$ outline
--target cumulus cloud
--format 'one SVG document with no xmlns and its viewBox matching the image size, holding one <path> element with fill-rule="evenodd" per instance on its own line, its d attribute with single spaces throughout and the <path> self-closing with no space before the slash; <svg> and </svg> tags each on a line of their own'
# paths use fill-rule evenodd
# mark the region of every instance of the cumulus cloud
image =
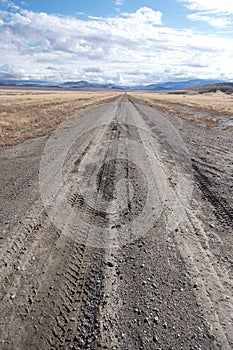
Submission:
<svg viewBox="0 0 233 350">
<path fill-rule="evenodd" d="M 133 13 L 122 13 L 115 17 L 93 17 L 86 20 L 67 16 L 52 15 L 24 10 L 1 12 L 0 39 L 1 50 L 0 63 L 0 79 L 37 79 L 53 81 L 80 80 L 90 80 L 94 82 L 103 82 L 132 84 L 147 83 L 175 79 L 184 79 L 193 77 L 202 78 L 216 78 L 224 76 L 233 79 L 232 65 L 223 63 L 232 61 L 232 39 L 223 39 L 215 35 L 206 35 L 186 29 L 180 30 L 164 26 L 162 22 L 162 13 L 146 7 L 142 7 Z"/>
<path fill-rule="evenodd" d="M 214 27 L 225 27 L 231 25 L 233 22 L 233 0 L 220 0 L 222 1 L 216 0 L 178 0 L 181 2 L 190 10 L 195 13 L 193 13 L 187 16 L 190 20 L 197 21 L 203 21 L 209 24 Z"/>
<path fill-rule="evenodd" d="M 155 24 L 159 25 L 162 24 L 162 15 L 163 15 L 161 11 L 154 11 L 153 9 L 145 7 L 139 9 L 134 13 L 129 13 L 121 14 L 125 17 L 129 19 L 131 18 L 132 19 L 135 21 L 136 20 L 141 23 L 147 23 Z"/>
</svg>

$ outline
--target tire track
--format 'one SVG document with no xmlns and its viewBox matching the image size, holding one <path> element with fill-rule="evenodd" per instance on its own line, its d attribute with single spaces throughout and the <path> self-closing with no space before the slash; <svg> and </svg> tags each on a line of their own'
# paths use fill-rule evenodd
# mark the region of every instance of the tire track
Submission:
<svg viewBox="0 0 233 350">
<path fill-rule="evenodd" d="M 193 164 L 193 168 L 195 171 L 195 176 L 199 187 L 204 195 L 204 196 L 214 207 L 216 211 L 215 212 L 216 217 L 225 224 L 232 228 L 233 228 L 233 210 L 231 207 L 224 198 L 221 197 L 217 190 L 213 188 L 209 179 L 203 174 L 201 172 L 197 165 Z"/>
<path fill-rule="evenodd" d="M 221 269 L 215 256 L 211 253 L 208 242 L 208 239 L 202 224 L 191 210 L 187 210 L 187 218 L 183 225 L 180 228 L 179 233 L 174 236 L 179 248 L 180 253 L 183 258 L 187 268 L 190 273 L 191 282 L 194 287 L 195 285 L 196 297 L 200 305 L 206 321 L 211 332 L 221 347 L 221 349 L 231 349 L 231 345 L 233 340 L 231 329 L 231 321 L 232 299 L 230 298 L 232 287 L 232 282 L 226 271 Z"/>
<path fill-rule="evenodd" d="M 98 314 L 98 308 L 93 301 L 93 307 L 86 308 L 86 303 L 90 300 L 100 300 L 101 282 L 99 288 L 95 288 L 95 284 L 96 276 L 99 276 L 99 280 L 101 281 L 103 261 L 104 256 L 102 251 L 96 252 L 87 246 L 87 241 L 91 239 L 88 233 L 84 229 L 83 236 L 84 244 L 73 243 L 71 248 L 69 243 L 70 253 L 70 258 L 64 262 L 66 266 L 62 268 L 62 278 L 60 278 L 60 284 L 59 291 L 53 288 L 53 294 L 50 299 L 49 305 L 46 300 L 43 303 L 43 310 L 46 310 L 46 320 L 44 324 L 38 327 L 40 334 L 45 334 L 46 341 L 42 340 L 37 348 L 46 347 L 46 342 L 50 346 L 57 349 L 69 346 L 70 347 L 79 349 L 81 345 L 85 341 L 87 346 L 91 339 L 81 338 L 82 332 L 79 327 L 88 329 L 88 334 L 92 333 L 90 328 L 93 323 L 93 317 L 96 318 Z M 114 173 L 114 169 L 111 169 L 107 166 L 100 181 L 99 196 L 102 197 L 104 188 L 107 187 L 106 178 L 109 182 L 109 178 L 105 176 L 110 172 Z M 91 144 L 89 144 L 82 153 L 75 165 L 80 164 Z M 98 140 L 94 139 L 94 144 L 100 141 L 106 136 L 102 129 L 98 136 Z M 95 218 L 95 214 L 87 210 L 87 214 L 90 224 Z M 31 331 L 24 345 L 30 349 L 29 343 L 32 338 L 33 331 Z M 41 287 L 42 295 L 49 288 L 44 285 Z M 69 198 L 71 202 L 74 206 L 75 197 L 74 195 Z M 86 177 L 91 176 L 91 169 L 89 169 L 89 175 L 87 172 Z M 56 287 L 57 283 L 56 278 L 52 278 Z M 87 318 L 90 322 L 85 326 Z M 78 333 L 81 337 L 76 337 Z M 35 323 L 39 324 L 39 320 Z"/>
<path fill-rule="evenodd" d="M 2 269 L 0 278 L 1 288 L 1 301 L 8 292 L 9 287 L 13 285 L 14 280 L 17 276 L 15 273 L 16 270 L 21 268 L 26 265 L 28 260 L 32 255 L 32 251 L 35 250 L 41 240 L 42 240 L 45 233 L 42 229 L 48 219 L 46 214 L 44 210 L 38 202 L 34 204 L 33 209 L 28 213 L 26 218 L 23 223 L 20 227 L 16 226 L 11 235 L 6 239 L 1 247 L 0 253 L 2 257 Z"/>
</svg>

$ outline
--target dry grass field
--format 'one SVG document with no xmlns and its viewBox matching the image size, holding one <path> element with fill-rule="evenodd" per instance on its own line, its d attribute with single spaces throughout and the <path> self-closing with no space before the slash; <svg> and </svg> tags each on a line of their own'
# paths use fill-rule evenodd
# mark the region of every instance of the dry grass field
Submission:
<svg viewBox="0 0 233 350">
<path fill-rule="evenodd" d="M 112 92 L 68 91 L 33 89 L 20 89 L 2 88 L 0 91 L 0 147 L 11 145 L 25 140 L 32 137 L 50 134 L 60 123 L 70 117 L 82 115 L 90 108 L 104 102 L 110 101 L 120 95 L 120 93 Z M 142 100 L 151 106 L 170 114 L 177 114 L 177 106 L 187 107 L 187 110 L 179 110 L 179 115 L 187 120 L 204 124 L 211 127 L 218 126 L 221 120 L 218 116 L 233 116 L 233 95 L 224 93 L 220 91 L 200 94 L 195 91 L 187 91 L 182 92 L 178 91 L 160 93 L 156 92 L 146 93 L 141 92 L 130 93 L 131 97 Z M 210 117 L 202 117 L 201 113 L 207 113 Z"/>
<path fill-rule="evenodd" d="M 233 116 L 233 95 L 229 94 L 219 91 L 216 92 L 199 94 L 198 92 L 190 91 L 175 91 L 173 92 L 168 92 L 160 93 L 156 92 L 146 93 L 132 93 L 131 96 L 135 98 L 140 99 L 144 101 L 151 106 L 155 107 L 158 109 L 171 114 L 177 114 L 176 106 L 182 106 L 190 108 L 190 110 L 188 109 L 179 113 L 181 116 L 188 120 L 193 121 L 204 124 L 208 126 L 215 126 L 219 125 L 220 119 L 217 117 L 224 116 Z M 209 118 L 201 116 L 201 113 L 205 113 L 209 115 Z"/>
<path fill-rule="evenodd" d="M 110 92 L 92 92 L 66 91 L 22 89 L 6 89 L 4 88 L 0 90 L 0 147 L 10 145 L 27 139 L 36 136 L 49 134 L 59 124 L 71 116 L 80 116 L 87 108 L 115 98 L 119 94 Z"/>
<path fill-rule="evenodd" d="M 134 96 L 141 97 L 143 96 L 143 99 L 161 102 L 171 103 L 183 105 L 195 108 L 200 108 L 204 109 L 210 113 L 228 115 L 233 115 L 233 95 L 229 95 L 219 91 L 215 93 L 197 94 L 199 93 L 179 93 L 175 92 L 163 93 L 137 93 L 133 94 Z"/>
</svg>

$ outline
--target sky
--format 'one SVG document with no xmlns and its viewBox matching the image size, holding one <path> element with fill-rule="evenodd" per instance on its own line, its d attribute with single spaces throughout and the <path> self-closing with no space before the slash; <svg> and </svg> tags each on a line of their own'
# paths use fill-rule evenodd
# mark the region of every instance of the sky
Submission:
<svg viewBox="0 0 233 350">
<path fill-rule="evenodd" d="M 233 81 L 233 0 L 150 0 L 146 1 L 136 0 L 28 0 L 24 1 L 0 0 L 0 80 L 39 80 L 51 82 L 60 82 L 84 80 L 97 83 L 109 83 L 125 85 L 133 85 L 193 79 L 211 79 Z"/>
</svg>

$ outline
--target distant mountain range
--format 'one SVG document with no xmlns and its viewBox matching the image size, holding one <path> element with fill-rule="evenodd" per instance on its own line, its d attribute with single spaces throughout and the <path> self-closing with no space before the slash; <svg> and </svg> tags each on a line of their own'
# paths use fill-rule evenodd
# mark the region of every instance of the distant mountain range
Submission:
<svg viewBox="0 0 233 350">
<path fill-rule="evenodd" d="M 113 84 L 103 84 L 93 83 L 85 81 L 78 81 L 76 82 L 68 82 L 61 84 L 58 85 L 59 87 L 64 88 L 74 89 L 87 90 L 115 90 L 125 90 L 129 89 L 125 86 L 120 86 Z"/>
<path fill-rule="evenodd" d="M 166 90 L 174 90 L 185 89 L 199 86 L 209 84 L 214 84 L 222 82 L 218 80 L 208 80 L 196 79 L 192 79 L 194 80 L 190 80 L 173 82 L 157 83 L 148 85 L 141 88 L 143 90 L 151 91 Z"/>
<path fill-rule="evenodd" d="M 193 80 L 189 80 L 172 82 L 156 83 L 147 85 L 127 86 L 123 86 L 112 84 L 103 84 L 93 83 L 85 81 L 67 82 L 59 84 L 54 83 L 54 84 L 45 81 L 25 80 L 4 80 L 0 81 L 0 86 L 20 87 L 34 87 L 53 88 L 60 89 L 93 90 L 104 90 L 127 91 L 137 91 L 135 90 L 147 91 L 175 90 L 183 89 L 192 88 L 208 84 L 208 85 L 222 83 L 218 80 L 215 80 L 191 79 Z"/>
</svg>

